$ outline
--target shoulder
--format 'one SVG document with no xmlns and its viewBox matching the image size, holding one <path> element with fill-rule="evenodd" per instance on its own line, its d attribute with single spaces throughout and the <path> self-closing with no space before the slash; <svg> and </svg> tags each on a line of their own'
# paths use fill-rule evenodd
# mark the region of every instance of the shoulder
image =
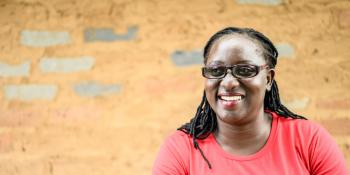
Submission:
<svg viewBox="0 0 350 175">
<path fill-rule="evenodd" d="M 345 162 L 344 157 L 339 149 L 338 145 L 326 129 L 319 124 L 310 120 L 298 119 L 285 118 L 281 116 L 277 116 L 278 125 L 279 129 L 280 140 L 287 140 L 291 142 L 289 142 L 294 148 L 299 150 L 299 154 L 306 160 L 306 164 L 310 167 L 310 171 L 314 174 L 327 174 L 327 172 L 333 172 L 331 174 L 346 174 L 347 170 Z"/>
<path fill-rule="evenodd" d="M 278 125 L 279 129 L 281 129 L 287 132 L 289 132 L 297 134 L 299 133 L 300 134 L 310 136 L 317 134 L 320 132 L 326 132 L 321 125 L 313 121 L 309 120 L 302 119 L 298 119 L 286 118 L 282 116 L 277 116 L 279 115 L 275 114 L 278 121 Z"/>
<path fill-rule="evenodd" d="M 175 131 L 168 136 L 160 148 L 159 152 L 153 166 L 153 173 L 154 175 L 167 174 L 188 174 L 189 160 L 188 156 L 191 150 L 191 144 L 190 140 L 191 137 L 187 134 L 181 131 Z"/>
<path fill-rule="evenodd" d="M 192 137 L 188 134 L 185 133 L 181 131 L 176 130 L 178 131 L 175 131 L 168 136 L 167 137 L 165 140 L 164 144 L 172 147 L 184 149 L 186 147 L 188 147 L 192 145 L 192 142 L 191 144 Z"/>
<path fill-rule="evenodd" d="M 168 135 L 167 140 L 188 140 L 192 138 L 190 135 L 182 131 L 178 130 L 177 130 L 173 132 Z"/>
<path fill-rule="evenodd" d="M 314 122 L 310 120 L 301 119 L 285 118 L 285 117 L 274 114 L 274 118 L 276 121 L 278 139 L 287 143 L 304 149 L 308 149 L 310 147 L 315 145 L 319 139 L 323 140 L 327 140 L 331 139 L 330 135 L 328 133 L 321 125 Z"/>
<path fill-rule="evenodd" d="M 279 135 L 285 139 L 290 139 L 296 143 L 300 143 L 303 147 L 308 146 L 321 146 L 320 142 L 321 143 L 328 143 L 330 142 L 335 143 L 334 139 L 332 137 L 326 129 L 322 126 L 314 121 L 302 119 L 298 119 L 286 118 L 282 116 L 278 116 L 277 114 L 273 114 L 277 121 L 278 133 Z"/>
<path fill-rule="evenodd" d="M 167 136 L 166 138 L 160 149 L 164 154 L 170 156 L 179 160 L 181 160 L 186 163 L 187 163 L 188 158 L 188 154 L 189 156 L 193 150 L 193 148 L 192 137 L 189 135 L 181 131 L 176 131 Z"/>
<path fill-rule="evenodd" d="M 160 152 L 164 155 L 166 155 L 178 158 L 179 159 L 185 160 L 187 158 L 183 156 L 186 155 L 188 155 L 192 150 L 193 145 L 192 142 L 191 136 L 181 131 L 177 131 L 173 132 L 169 135 L 166 138 L 160 148 Z"/>
</svg>

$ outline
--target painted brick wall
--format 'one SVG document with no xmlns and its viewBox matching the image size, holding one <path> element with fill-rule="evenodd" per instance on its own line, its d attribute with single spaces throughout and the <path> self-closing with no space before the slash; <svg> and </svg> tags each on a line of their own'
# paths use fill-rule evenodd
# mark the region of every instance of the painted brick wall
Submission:
<svg viewBox="0 0 350 175">
<path fill-rule="evenodd" d="M 252 27 L 269 36 L 277 46 L 281 56 L 277 68 L 277 79 L 283 101 L 290 109 L 325 126 L 335 138 L 350 165 L 350 77 L 350 2 L 339 0 L 185 0 L 170 1 L 154 0 L 102 0 L 98 1 L 90 0 L 1 0 L 0 5 L 0 101 L 0 175 L 24 175 L 28 174 L 75 175 L 150 174 L 151 166 L 161 142 L 167 135 L 192 117 L 201 98 L 203 87 L 203 79 L 200 74 L 202 48 L 208 38 L 216 31 L 227 26 Z"/>
</svg>

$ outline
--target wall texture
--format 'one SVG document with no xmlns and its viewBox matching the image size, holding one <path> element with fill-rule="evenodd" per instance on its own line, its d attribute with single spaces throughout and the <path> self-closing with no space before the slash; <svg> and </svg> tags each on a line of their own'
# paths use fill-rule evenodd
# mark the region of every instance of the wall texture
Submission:
<svg viewBox="0 0 350 175">
<path fill-rule="evenodd" d="M 216 31 L 227 26 L 253 27 L 270 37 L 278 47 L 281 53 L 277 69 L 277 77 L 283 102 L 294 111 L 324 125 L 335 138 L 350 165 L 350 63 L 350 0 L 178 0 L 174 1 L 154 0 L 49 0 L 0 0 L 0 101 L 0 175 L 30 175 L 34 174 L 69 175 L 81 174 L 90 175 L 134 174 L 141 175 L 150 174 L 151 167 L 159 146 L 167 135 L 192 117 L 201 98 L 203 87 L 203 79 L 199 73 L 202 65 L 201 51 L 207 39 Z"/>
</svg>

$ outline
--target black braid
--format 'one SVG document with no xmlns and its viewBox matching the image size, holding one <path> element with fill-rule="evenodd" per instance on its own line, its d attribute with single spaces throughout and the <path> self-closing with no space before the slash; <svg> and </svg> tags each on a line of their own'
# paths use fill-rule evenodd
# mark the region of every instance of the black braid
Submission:
<svg viewBox="0 0 350 175">
<path fill-rule="evenodd" d="M 178 129 L 192 136 L 194 147 L 199 150 L 202 156 L 207 163 L 209 168 L 211 169 L 211 165 L 209 161 L 205 156 L 198 144 L 197 139 L 201 140 L 206 138 L 217 129 L 217 123 L 216 114 L 210 106 L 207 100 L 204 92 L 202 100 L 193 119 L 190 120 L 190 122 L 183 125 Z M 247 36 L 255 40 L 260 44 L 264 51 L 263 53 L 266 60 L 270 68 L 274 68 L 277 63 L 278 51 L 270 40 L 265 36 L 261 33 L 252 29 L 246 28 L 228 27 L 218 32 L 211 37 L 207 43 L 204 49 L 203 55 L 204 59 L 204 64 L 206 64 L 208 57 L 209 52 L 213 44 L 220 38 L 224 36 L 235 34 L 239 34 Z M 279 115 L 286 118 L 301 119 L 307 119 L 304 117 L 296 114 L 292 112 L 280 102 L 279 93 L 277 84 L 275 80 L 273 80 L 271 90 L 266 91 L 264 99 L 264 106 L 265 110 L 273 111 Z"/>
<path fill-rule="evenodd" d="M 197 109 L 195 116 L 190 122 L 183 125 L 179 128 L 178 129 L 192 136 L 194 147 L 199 150 L 202 156 L 207 163 L 210 169 L 211 169 L 211 165 L 207 158 L 205 156 L 198 144 L 197 139 L 201 139 L 201 140 L 206 138 L 213 132 L 214 132 L 217 127 L 216 118 L 215 112 L 212 110 L 206 98 L 205 92 L 204 92 L 202 100 L 200 104 Z"/>
<path fill-rule="evenodd" d="M 272 86 L 270 91 L 266 91 L 265 93 L 264 104 L 265 109 L 272 111 L 286 118 L 291 117 L 289 118 L 298 119 L 307 119 L 304 117 L 299 115 L 292 112 L 286 107 L 282 104 L 279 97 L 279 93 L 277 84 L 275 80 L 273 80 Z"/>
</svg>

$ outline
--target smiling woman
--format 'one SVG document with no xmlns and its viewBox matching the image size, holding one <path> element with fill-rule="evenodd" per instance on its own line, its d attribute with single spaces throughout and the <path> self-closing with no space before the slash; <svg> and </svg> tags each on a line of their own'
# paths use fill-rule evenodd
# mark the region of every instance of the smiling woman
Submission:
<svg viewBox="0 0 350 175">
<path fill-rule="evenodd" d="M 213 174 L 217 175 L 236 174 L 244 175 L 251 174 L 300 174 L 349 174 L 344 159 L 335 142 L 322 127 L 290 111 L 280 102 L 277 85 L 274 79 L 275 71 L 274 69 L 277 63 L 278 52 L 270 40 L 262 34 L 252 29 L 230 27 L 219 31 L 210 38 L 204 49 L 204 61 L 205 67 L 202 68 L 202 74 L 205 79 L 205 92 L 201 103 L 194 118 L 168 137 L 161 148 L 153 168 L 153 175 L 198 175 Z"/>
</svg>

